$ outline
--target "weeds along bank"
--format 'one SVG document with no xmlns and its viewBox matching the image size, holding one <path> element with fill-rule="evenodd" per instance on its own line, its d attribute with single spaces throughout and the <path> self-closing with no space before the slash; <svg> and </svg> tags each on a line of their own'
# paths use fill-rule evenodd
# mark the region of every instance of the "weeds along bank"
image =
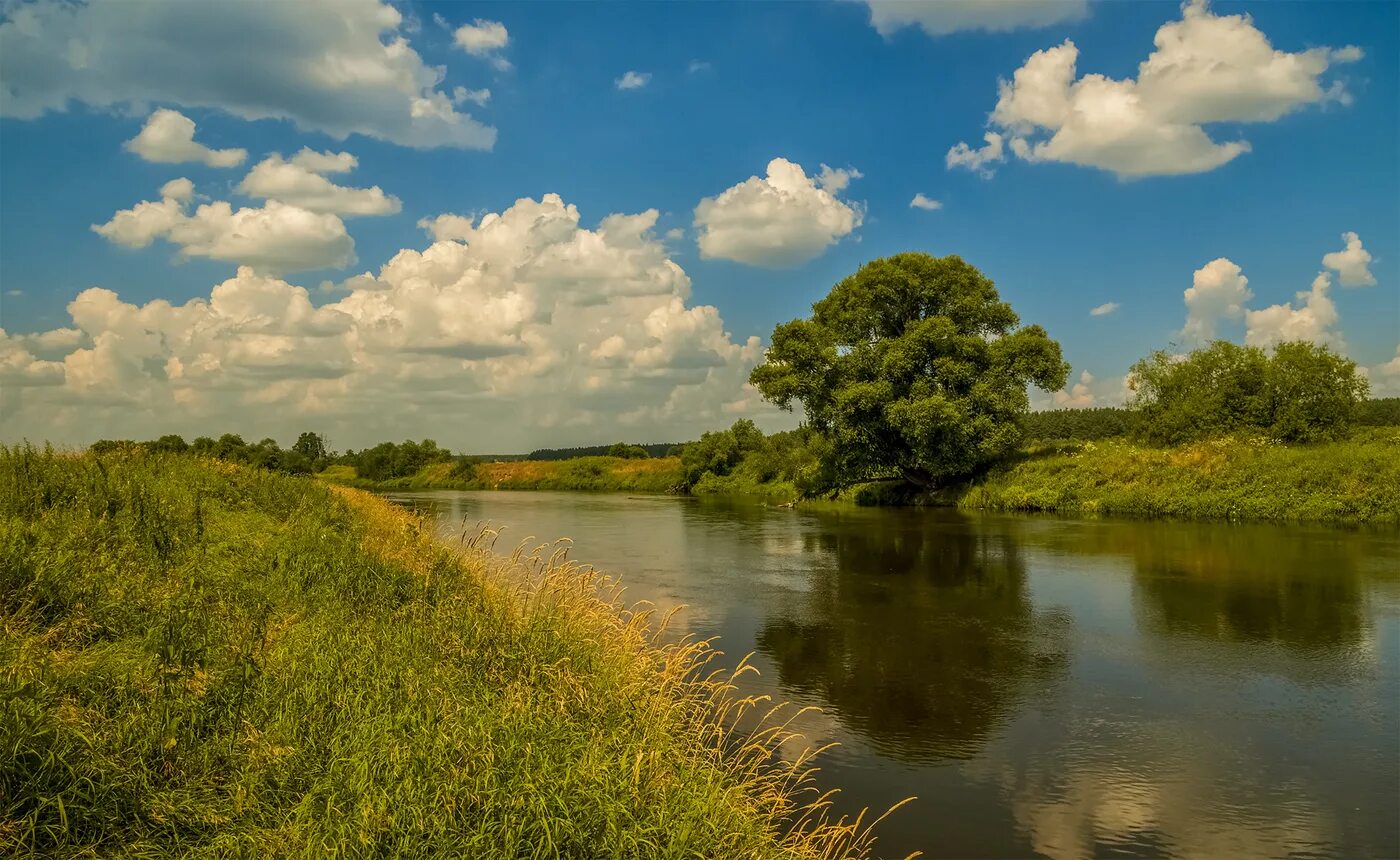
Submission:
<svg viewBox="0 0 1400 860">
<path fill-rule="evenodd" d="M 1036 446 L 975 484 L 941 494 L 939 501 L 970 509 L 1055 512 L 1083 515 L 1364 523 L 1400 522 L 1400 427 L 1358 428 L 1348 440 L 1304 445 L 1285 445 L 1263 439 L 1225 438 L 1166 448 L 1149 447 L 1120 439 Z"/>
<path fill-rule="evenodd" d="M 0 778 L 0 847 L 7 853 L 49 856 L 302 855 L 493 857 L 836 857 L 868 854 L 869 831 L 824 820 L 804 759 L 773 754 L 788 735 L 775 723 L 756 735 L 725 733 L 735 714 L 767 707 L 735 698 L 723 675 L 708 675 L 712 651 L 702 644 L 658 645 L 647 619 L 596 597 L 597 579 L 555 558 L 494 556 L 478 541 L 454 551 L 433 541 L 427 524 L 369 495 L 300 478 L 189 457 L 128 454 L 100 457 L 0 448 L 0 615 L 4 622 Z"/>
</svg>

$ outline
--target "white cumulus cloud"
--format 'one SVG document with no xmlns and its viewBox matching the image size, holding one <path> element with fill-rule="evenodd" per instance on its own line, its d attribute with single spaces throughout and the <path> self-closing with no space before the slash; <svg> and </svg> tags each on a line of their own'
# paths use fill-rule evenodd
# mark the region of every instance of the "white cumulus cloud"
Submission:
<svg viewBox="0 0 1400 860">
<path fill-rule="evenodd" d="M 246 120 L 287 119 L 303 130 L 323 132 L 339 139 L 355 133 L 413 147 L 492 148 L 497 132 L 456 109 L 441 88 L 442 69 L 427 65 L 410 45 L 401 12 L 381 0 L 302 0 L 272 3 L 186 3 L 157 0 L 97 0 L 87 3 L 38 0 L 24 5 L 7 6 L 0 32 L 0 115 L 24 119 L 64 110 L 74 102 L 101 108 L 153 103 L 219 109 Z"/>
<path fill-rule="evenodd" d="M 984 136 L 985 145 L 976 149 L 961 141 L 949 150 L 945 156 L 945 164 L 949 169 L 962 168 L 972 171 L 986 178 L 990 178 L 995 173 L 991 165 L 997 164 L 1005 160 L 1004 150 L 1005 146 L 1003 136 L 995 132 L 987 132 Z"/>
<path fill-rule="evenodd" d="M 92 230 L 112 242 L 131 248 L 142 248 L 161 238 L 176 246 L 183 257 L 203 257 L 246 265 L 261 272 L 278 273 L 349 265 L 354 259 L 354 244 L 339 216 L 314 212 L 276 200 L 269 200 L 264 206 L 233 209 L 227 201 L 217 201 L 199 206 L 192 215 L 186 210 L 193 195 L 193 184 L 182 178 L 164 184 L 160 201 L 144 201 L 127 210 L 118 211 L 107 223 L 92 226 Z"/>
<path fill-rule="evenodd" d="M 402 208 L 399 198 L 386 194 L 378 185 L 368 188 L 353 188 L 336 185 L 322 174 L 330 172 L 344 172 L 356 167 L 356 159 L 349 153 L 318 152 L 305 148 L 288 161 L 275 153 L 256 165 L 237 187 L 239 191 L 249 196 L 277 200 L 313 212 L 343 215 L 381 215 L 397 213 Z"/>
<path fill-rule="evenodd" d="M 917 192 L 909 203 L 910 208 L 916 208 L 928 211 L 940 210 L 944 206 L 940 201 L 928 197 L 921 192 Z"/>
<path fill-rule="evenodd" d="M 1277 304 L 1255 311 L 1246 311 L 1246 345 L 1269 347 L 1282 342 L 1303 340 L 1340 349 L 1345 348 L 1341 333 L 1334 328 L 1339 319 L 1335 304 L 1328 294 L 1331 284 L 1330 276 L 1319 272 L 1309 290 L 1296 293 L 1297 305 Z"/>
<path fill-rule="evenodd" d="M 468 102 L 483 106 L 487 105 L 490 101 L 492 94 L 490 88 L 472 89 L 461 86 L 456 86 L 453 91 L 452 102 L 456 104 Z"/>
<path fill-rule="evenodd" d="M 1080 19 L 1087 14 L 1087 0 L 865 0 L 870 10 L 871 25 L 886 38 L 905 26 L 918 26 L 931 37 L 966 30 L 1007 31 L 1022 28 L 1043 27 L 1051 24 Z"/>
<path fill-rule="evenodd" d="M 1052 393 L 1052 401 L 1055 408 L 1070 409 L 1077 409 L 1094 407 L 1097 403 L 1097 399 L 1091 388 L 1095 380 L 1094 376 L 1087 370 L 1082 372 L 1078 382 L 1064 389 Z"/>
<path fill-rule="evenodd" d="M 1111 171 L 1121 177 L 1199 173 L 1212 170 L 1249 151 L 1248 140 L 1215 140 L 1204 126 L 1215 123 L 1271 122 L 1306 105 L 1350 100 L 1340 81 L 1323 79 L 1330 66 L 1360 59 L 1361 49 L 1316 47 L 1292 53 L 1275 49 L 1248 15 L 1214 15 L 1203 0 L 1192 0 L 1183 6 L 1182 19 L 1164 24 L 1156 33 L 1153 52 L 1139 65 L 1137 77 L 1118 80 L 1096 73 L 1078 75 L 1079 50 L 1072 41 L 1034 53 L 1009 81 L 1002 80 L 990 124 L 1017 158 L 1032 162 L 1064 162 Z M 948 151 L 947 166 L 986 171 L 1000 148 L 984 157 L 963 143 Z"/>
<path fill-rule="evenodd" d="M 481 19 L 476 19 L 473 23 L 461 26 L 454 33 L 454 43 L 469 54 L 486 60 L 499 70 L 504 71 L 511 68 L 511 64 L 501 53 L 509 43 L 509 35 L 506 27 L 500 22 Z"/>
<path fill-rule="evenodd" d="M 1397 345 L 1394 358 L 1379 365 L 1366 369 L 1366 373 L 1371 385 L 1371 392 L 1373 397 L 1378 397 L 1400 396 L 1400 344 Z"/>
<path fill-rule="evenodd" d="M 800 165 L 778 157 L 769 162 L 765 178 L 753 176 L 713 197 L 702 199 L 693 212 L 701 257 L 726 259 L 757 266 L 780 267 L 799 264 L 819 256 L 825 249 L 860 226 L 864 217 L 861 208 L 836 196 L 862 174 L 853 169 L 832 169 L 823 164 L 817 177 L 808 177 Z"/>
<path fill-rule="evenodd" d="M 161 163 L 200 162 L 212 167 L 235 167 L 247 158 L 247 151 L 241 148 L 213 149 L 194 141 L 196 126 L 192 120 L 177 111 L 160 108 L 152 113 L 136 137 L 126 142 L 125 148 L 147 161 Z"/>
<path fill-rule="evenodd" d="M 1246 304 L 1253 296 L 1248 286 L 1248 279 L 1237 264 L 1224 257 L 1213 260 L 1194 272 L 1192 286 L 1183 292 L 1187 310 L 1187 319 L 1181 335 L 1190 342 L 1203 343 L 1215 338 L 1217 325 L 1220 320 L 1238 320 L 1244 318 Z"/>
<path fill-rule="evenodd" d="M 501 213 L 424 219 L 438 237 L 426 249 L 403 249 L 377 270 L 340 283 L 337 301 L 315 307 L 304 289 L 244 266 L 204 297 L 177 306 L 161 300 L 135 305 L 104 289 L 88 289 L 68 305 L 72 326 L 36 335 L 0 334 L 0 435 L 84 442 L 95 436 L 146 438 L 168 432 L 192 434 L 227 431 L 289 439 L 302 429 L 320 429 L 341 448 L 429 433 L 454 448 L 503 451 L 616 438 L 683 439 L 743 415 L 768 414 L 745 380 L 763 354 L 758 338 L 732 339 L 715 307 L 690 304 L 690 279 L 653 233 L 659 213 L 611 214 L 591 229 L 581 225 L 577 209 L 551 193 L 538 200 L 522 199 Z"/>
<path fill-rule="evenodd" d="M 1105 316 L 1114 313 L 1121 305 L 1116 302 L 1107 302 L 1090 309 L 1090 316 Z"/>
<path fill-rule="evenodd" d="M 1378 283 L 1369 268 L 1373 258 L 1364 248 L 1357 232 L 1346 232 L 1341 236 L 1345 246 L 1342 250 L 1328 253 L 1321 259 L 1324 266 L 1337 272 L 1339 281 L 1343 287 L 1356 286 L 1371 286 Z"/>
<path fill-rule="evenodd" d="M 624 91 L 643 88 L 648 84 L 652 76 L 650 72 L 640 72 L 633 70 L 629 70 L 614 81 L 616 89 Z"/>
<path fill-rule="evenodd" d="M 1223 320 L 1243 320 L 1245 324 L 1245 342 L 1250 345 L 1270 347 L 1286 341 L 1302 340 L 1343 349 L 1346 342 L 1337 327 L 1340 316 L 1331 294 L 1332 278 L 1326 270 L 1317 274 L 1308 290 L 1296 293 L 1294 303 L 1280 303 L 1256 310 L 1245 307 L 1254 296 L 1239 265 L 1220 257 L 1193 273 L 1193 286 L 1184 292 L 1188 318 L 1181 334 L 1189 342 L 1198 344 L 1215 338 L 1217 325 Z M 1369 272 L 1370 255 L 1363 249 L 1357 233 L 1349 232 L 1342 236 L 1346 246 L 1343 250 L 1326 254 L 1322 259 L 1324 267 L 1336 271 L 1342 280 L 1357 285 L 1376 282 Z"/>
</svg>

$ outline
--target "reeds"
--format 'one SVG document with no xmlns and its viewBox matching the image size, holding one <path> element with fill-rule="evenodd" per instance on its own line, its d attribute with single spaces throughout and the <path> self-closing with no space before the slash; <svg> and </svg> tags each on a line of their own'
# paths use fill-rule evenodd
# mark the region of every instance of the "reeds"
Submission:
<svg viewBox="0 0 1400 860">
<path fill-rule="evenodd" d="M 665 618 L 620 606 L 616 584 L 570 561 L 557 545 L 496 555 L 491 532 L 467 534 L 456 548 L 437 542 L 430 524 L 367 494 L 301 479 L 181 457 L 122 455 L 97 458 L 22 447 L 0 452 L 0 851 L 51 856 L 300 855 L 503 857 L 862 857 L 871 852 L 871 821 L 836 819 L 792 724 L 796 712 L 738 692 L 735 681 L 748 668 L 718 669 L 712 642 L 666 637 Z"/>
</svg>

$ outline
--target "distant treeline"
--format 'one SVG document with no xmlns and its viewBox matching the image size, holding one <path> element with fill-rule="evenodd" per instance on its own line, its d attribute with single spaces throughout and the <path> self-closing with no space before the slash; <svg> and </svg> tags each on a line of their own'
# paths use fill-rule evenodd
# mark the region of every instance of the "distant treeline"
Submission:
<svg viewBox="0 0 1400 860">
<path fill-rule="evenodd" d="M 1027 413 L 1023 421 L 1025 437 L 1030 440 L 1096 440 L 1129 434 L 1133 427 L 1134 414 L 1130 409 L 1119 407 L 1105 407 L 1101 408 L 1065 409 Z"/>
<path fill-rule="evenodd" d="M 1358 408 L 1355 420 L 1356 424 L 1364 426 L 1400 426 L 1400 397 L 1391 397 L 1367 400 L 1361 403 Z"/>
<path fill-rule="evenodd" d="M 434 440 L 386 442 L 358 451 L 352 449 L 338 453 L 330 450 L 324 437 L 314 432 L 303 432 L 292 446 L 283 449 L 275 439 L 267 438 L 255 443 L 246 443 L 239 434 L 225 434 L 217 438 L 199 437 L 189 443 L 179 435 L 167 435 L 155 440 L 140 442 L 129 440 L 101 440 L 92 444 L 89 449 L 97 455 L 131 450 L 161 453 L 191 454 L 291 474 L 317 474 L 332 465 L 352 465 L 360 477 L 378 481 L 411 476 L 430 464 L 452 462 L 466 474 L 479 459 L 455 453 L 439 446 Z"/>
<path fill-rule="evenodd" d="M 179 435 L 169 434 L 154 440 L 139 442 L 132 440 L 100 440 L 92 444 L 89 450 L 98 455 L 127 451 L 144 451 L 158 453 L 190 454 L 292 474 L 308 474 L 321 471 L 332 461 L 323 439 L 316 433 L 303 433 L 291 447 L 284 449 L 274 439 L 266 438 L 256 443 L 247 443 L 239 434 L 225 434 L 216 439 L 202 435 L 189 443 Z"/>
<path fill-rule="evenodd" d="M 483 456 L 462 454 L 440 446 L 432 439 L 385 442 L 360 450 L 332 451 L 322 435 L 304 431 L 292 446 L 283 449 L 276 440 L 269 438 L 250 444 L 237 434 L 225 434 L 217 438 L 201 436 L 190 442 L 178 435 L 168 435 L 149 441 L 119 440 L 101 440 L 92 444 L 89 449 L 97 455 L 123 451 L 188 454 L 293 474 L 318 474 L 333 465 L 353 467 L 358 478 L 373 482 L 383 482 L 412 477 L 433 464 L 451 463 L 452 467 L 445 476 L 454 481 L 470 481 L 478 463 L 528 460 L 562 460 L 590 456 L 607 456 L 630 460 L 679 455 L 681 446 L 671 443 L 643 445 L 619 442 L 611 445 L 560 449 L 543 449 L 528 455 Z"/>
<path fill-rule="evenodd" d="M 678 456 L 682 445 L 678 443 L 649 443 L 645 444 L 616 443 L 609 445 L 602 445 L 562 448 L 548 448 L 533 450 L 525 458 L 534 461 L 545 461 L 562 460 L 593 456 L 615 456 L 631 459 L 651 457 Z"/>
</svg>

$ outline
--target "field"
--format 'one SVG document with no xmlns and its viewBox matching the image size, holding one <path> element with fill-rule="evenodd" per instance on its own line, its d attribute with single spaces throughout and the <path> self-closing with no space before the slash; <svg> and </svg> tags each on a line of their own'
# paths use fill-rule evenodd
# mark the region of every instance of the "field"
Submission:
<svg viewBox="0 0 1400 860">
<path fill-rule="evenodd" d="M 371 495 L 312 480 L 185 456 L 143 454 L 71 455 L 27 448 L 0 449 L 0 704 L 0 851 L 17 856 L 136 856 L 675 857 L 866 857 L 870 832 L 861 825 L 828 821 L 805 757 L 766 703 L 736 698 L 728 675 L 707 668 L 715 652 L 704 642 L 661 645 L 659 620 L 615 605 L 606 582 L 569 564 L 549 547 L 504 558 L 491 552 L 489 533 L 449 549 L 432 539 L 432 527 Z"/>
</svg>

